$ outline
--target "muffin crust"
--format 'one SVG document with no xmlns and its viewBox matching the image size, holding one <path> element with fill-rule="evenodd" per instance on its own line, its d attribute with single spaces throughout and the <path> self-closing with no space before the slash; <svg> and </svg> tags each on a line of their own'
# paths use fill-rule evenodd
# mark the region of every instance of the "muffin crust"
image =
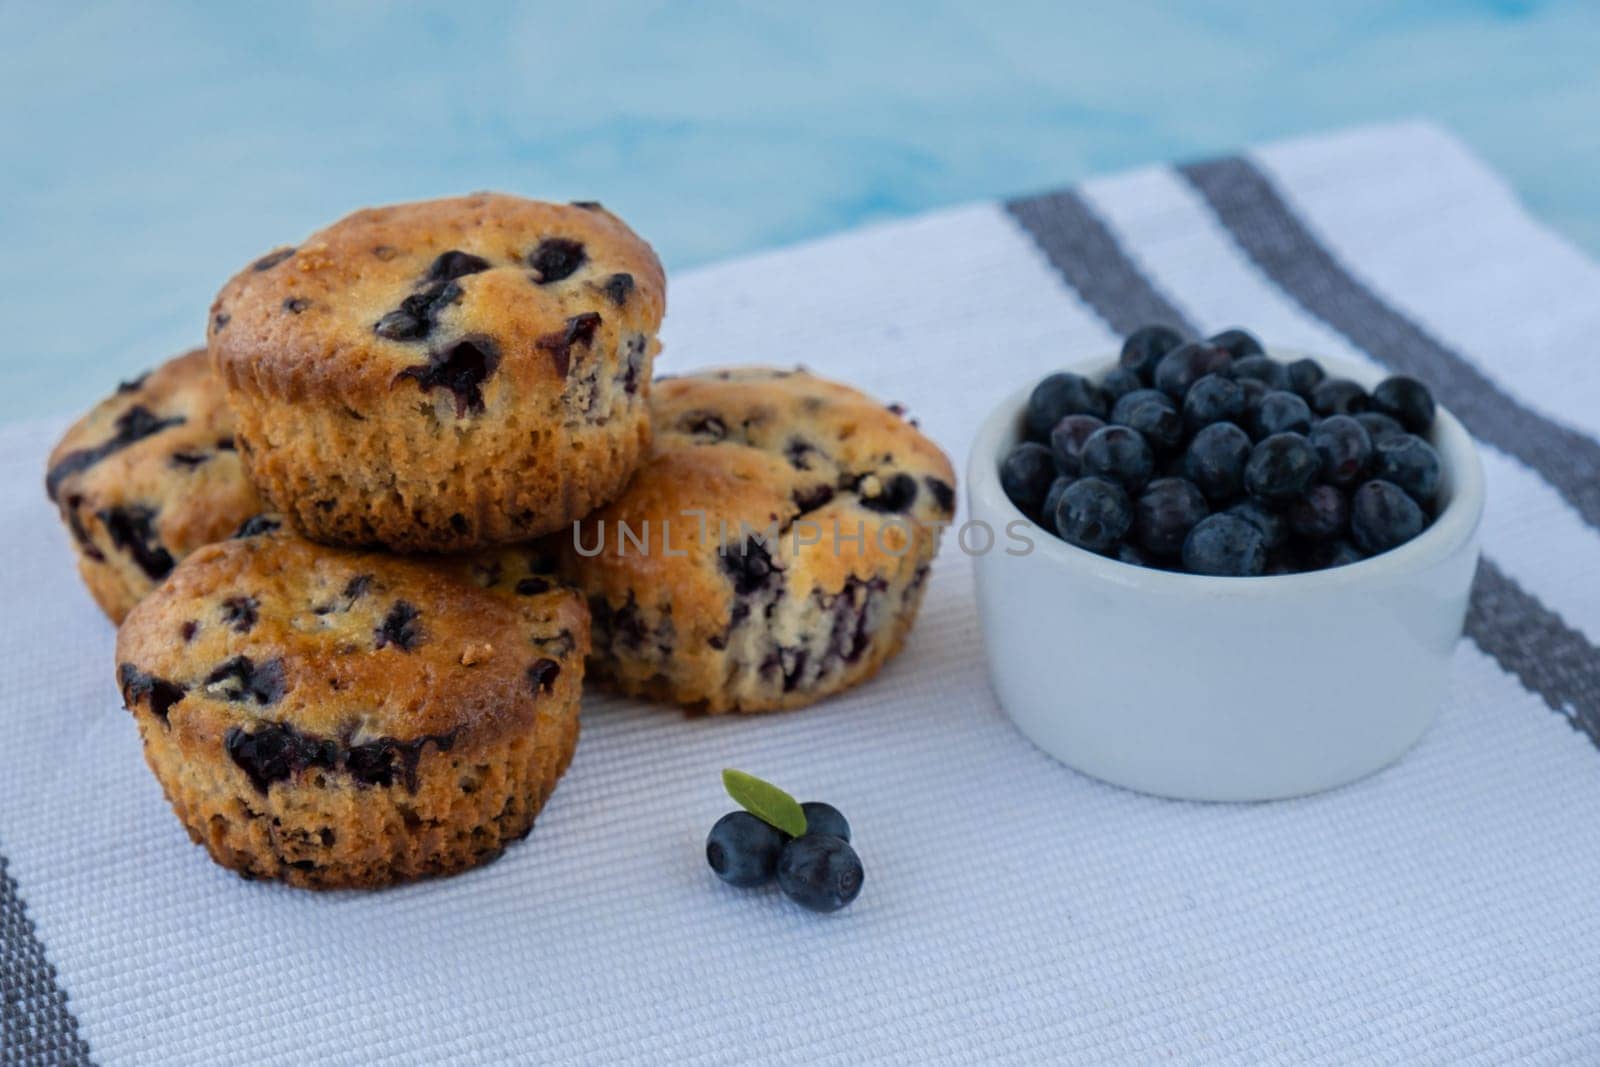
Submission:
<svg viewBox="0 0 1600 1067">
<path fill-rule="evenodd" d="M 649 448 L 648 388 L 665 301 L 665 277 L 650 247 L 599 205 L 560 205 L 486 193 L 357 211 L 292 248 L 271 252 L 237 274 L 217 295 L 208 324 L 208 349 L 235 411 L 246 463 L 263 492 L 306 536 L 332 544 L 387 546 L 398 551 L 455 551 L 525 539 L 559 528 L 615 495 Z"/>
<path fill-rule="evenodd" d="M 576 743 L 583 660 L 589 641 L 587 613 L 578 594 L 531 571 L 529 556 L 509 550 L 480 558 L 415 560 L 323 547 L 282 531 L 215 544 L 190 555 L 165 584 L 130 613 L 117 638 L 118 683 L 140 729 L 148 762 L 189 834 L 215 861 L 250 877 L 275 878 L 307 887 L 372 886 L 464 869 L 491 859 L 526 831 L 569 762 Z"/>
</svg>

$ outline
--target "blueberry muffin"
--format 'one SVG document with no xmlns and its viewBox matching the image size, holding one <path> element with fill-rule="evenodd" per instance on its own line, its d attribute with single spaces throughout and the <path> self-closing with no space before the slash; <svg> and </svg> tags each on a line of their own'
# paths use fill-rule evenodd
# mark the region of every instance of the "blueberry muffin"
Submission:
<svg viewBox="0 0 1600 1067">
<path fill-rule="evenodd" d="M 232 418 L 203 350 L 195 350 L 174 359 L 136 380 L 122 385 L 68 430 L 49 457 L 45 486 L 73 539 L 81 575 L 97 603 L 116 623 L 191 551 L 228 536 L 266 507 L 245 474 L 238 452 Z"/>
<path fill-rule="evenodd" d="M 195 552 L 129 614 L 117 637 L 117 680 L 143 738 L 146 758 L 188 834 L 218 863 L 246 875 L 315 888 L 364 887 L 459 871 L 487 861 L 526 833 L 569 762 L 579 734 L 579 700 L 589 635 L 587 612 L 577 593 L 531 571 L 526 555 L 510 550 L 474 558 L 423 560 L 323 547 L 281 530 L 218 543 Z"/>
<path fill-rule="evenodd" d="M 805 372 L 752 368 L 657 380 L 652 403 L 654 454 L 619 498 L 558 539 L 564 567 L 589 598 L 595 633 L 591 669 L 628 693 L 688 705 L 708 712 L 757 711 L 804 706 L 868 678 L 901 647 L 919 606 L 928 569 L 954 508 L 954 474 L 944 454 L 899 413 L 854 390 Z"/>
<path fill-rule="evenodd" d="M 292 247 L 259 258 L 226 284 L 212 306 L 208 348 L 234 408 L 246 463 L 259 487 L 302 533 L 322 542 L 410 551 L 453 551 L 522 540 L 558 529 L 614 496 L 649 450 L 648 388 L 665 298 L 664 274 L 650 246 L 597 204 L 555 205 L 495 193 L 361 210 Z"/>
</svg>

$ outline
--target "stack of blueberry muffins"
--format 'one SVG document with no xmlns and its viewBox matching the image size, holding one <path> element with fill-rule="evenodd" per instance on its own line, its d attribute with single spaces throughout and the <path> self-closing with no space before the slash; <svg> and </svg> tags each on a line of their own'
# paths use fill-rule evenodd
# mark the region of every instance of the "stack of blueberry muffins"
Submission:
<svg viewBox="0 0 1600 1067">
<path fill-rule="evenodd" d="M 941 527 L 955 511 L 950 463 L 896 408 L 804 371 L 750 367 L 651 381 L 666 280 L 651 247 L 602 207 L 486 194 L 358 211 L 299 243 L 259 257 L 224 285 L 209 313 L 206 345 L 121 386 L 69 430 L 50 457 L 45 486 L 74 541 L 81 576 L 98 605 L 118 624 L 116 679 L 141 732 L 146 758 L 188 834 L 224 867 L 305 887 L 369 887 L 472 868 L 526 834 L 574 755 L 585 672 L 623 692 L 713 713 L 801 707 L 868 678 L 900 648 L 915 617 Z"/>
</svg>

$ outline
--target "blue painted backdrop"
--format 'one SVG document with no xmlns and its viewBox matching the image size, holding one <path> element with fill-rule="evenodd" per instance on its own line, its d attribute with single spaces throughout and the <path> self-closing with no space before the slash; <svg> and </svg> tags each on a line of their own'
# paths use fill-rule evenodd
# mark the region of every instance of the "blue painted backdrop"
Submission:
<svg viewBox="0 0 1600 1067">
<path fill-rule="evenodd" d="M 0 271 L 9 340 L 0 363 L 0 419 L 59 412 L 89 403 L 118 378 L 196 341 L 215 287 L 251 257 L 360 205 L 492 187 L 552 198 L 599 198 L 628 218 L 676 269 L 884 218 L 1066 183 L 1097 172 L 1352 122 L 1421 114 L 1446 123 L 1511 178 L 1537 214 L 1600 254 L 1600 4 L 1519 2 L 1203 3 L 1199 2 L 810 4 L 300 4 L 10 3 L 0 6 L 0 124 L 7 153 L 0 183 L 7 245 Z"/>
</svg>

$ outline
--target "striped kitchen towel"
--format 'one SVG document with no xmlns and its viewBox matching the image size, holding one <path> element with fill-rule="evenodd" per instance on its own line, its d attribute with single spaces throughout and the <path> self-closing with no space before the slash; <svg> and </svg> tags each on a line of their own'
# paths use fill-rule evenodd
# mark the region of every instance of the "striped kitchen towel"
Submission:
<svg viewBox="0 0 1600 1067">
<path fill-rule="evenodd" d="M 1236 157 L 1118 175 L 1063 192 L 940 212 L 675 277 L 662 370 L 732 362 L 802 363 L 908 405 L 960 465 L 977 422 L 1006 392 L 1062 364 L 1114 349 L 1122 332 L 1154 319 L 1204 332 L 1243 323 L 1274 343 L 1385 365 L 1426 379 L 1483 444 L 1489 491 L 1480 571 L 1447 709 L 1414 751 L 1379 775 L 1316 798 L 1251 806 L 1164 802 L 1104 786 L 1053 763 L 1016 734 L 992 700 L 976 625 L 970 563 L 948 538 L 906 653 L 868 686 L 800 714 L 703 720 L 597 694 L 586 702 L 584 739 L 572 768 L 530 838 L 483 871 L 382 893 L 317 895 L 238 880 L 189 844 L 148 772 L 113 685 L 111 631 L 80 588 L 38 481 L 60 422 L 0 430 L 0 525 L 7 550 L 0 674 L 0 1064 L 673 1062 L 1600 1063 L 1600 818 L 1600 321 L 1600 268 L 1527 217 L 1503 183 L 1437 128 L 1407 123 L 1273 145 Z M 846 810 L 868 871 L 864 894 L 848 912 L 823 920 L 766 893 L 717 884 L 703 864 L 703 834 L 726 808 L 716 771 L 731 764 Z M 1070 647 L 1049 664 L 1067 698 L 1077 669 Z"/>
</svg>

